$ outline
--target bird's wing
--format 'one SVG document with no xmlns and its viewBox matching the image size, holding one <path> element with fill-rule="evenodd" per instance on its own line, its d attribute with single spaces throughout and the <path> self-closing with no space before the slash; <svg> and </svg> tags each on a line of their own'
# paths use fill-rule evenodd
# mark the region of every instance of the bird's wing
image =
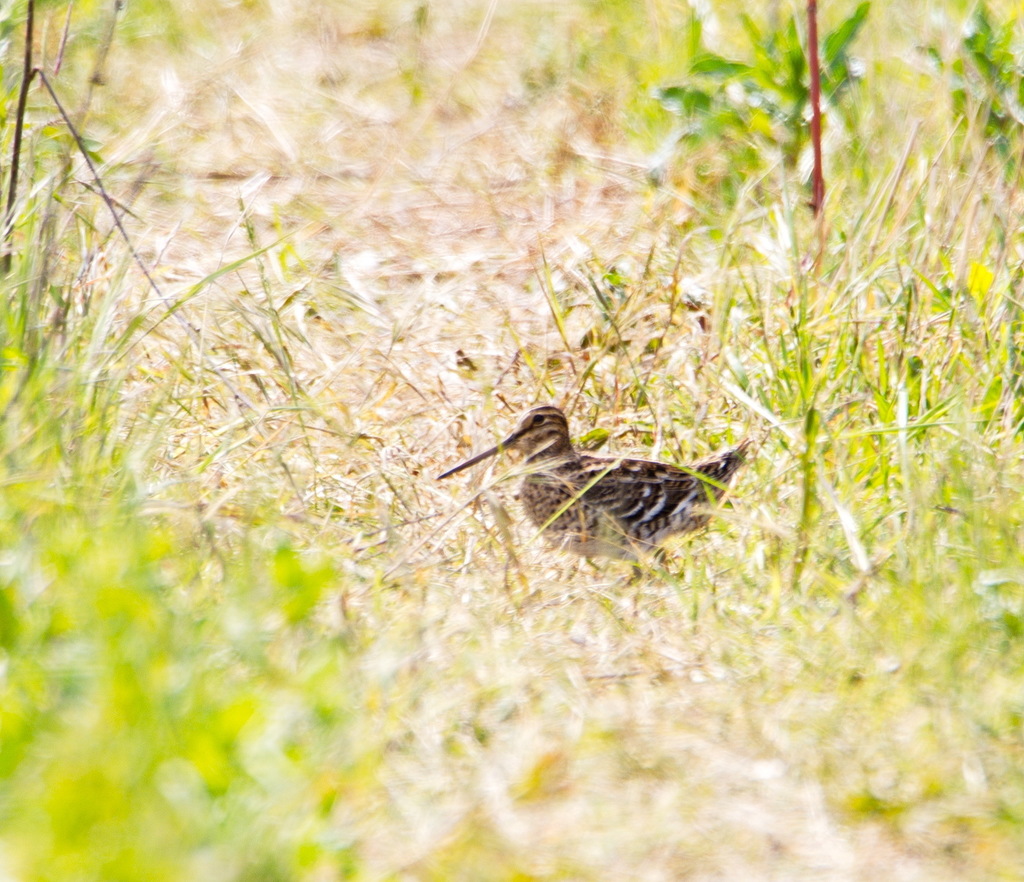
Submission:
<svg viewBox="0 0 1024 882">
<path fill-rule="evenodd" d="M 652 461 L 629 459 L 618 460 L 584 456 L 581 461 L 588 479 L 581 487 L 583 500 L 593 504 L 621 521 L 645 523 L 675 516 L 684 509 L 720 498 L 727 484 L 743 460 L 743 449 L 737 448 L 685 467 Z"/>
</svg>

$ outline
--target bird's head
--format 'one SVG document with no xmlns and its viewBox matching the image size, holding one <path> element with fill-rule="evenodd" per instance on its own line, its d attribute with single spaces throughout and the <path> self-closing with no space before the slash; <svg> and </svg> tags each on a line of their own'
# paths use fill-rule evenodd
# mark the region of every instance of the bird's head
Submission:
<svg viewBox="0 0 1024 882">
<path fill-rule="evenodd" d="M 549 457 L 562 456 L 572 451 L 567 420 L 561 410 L 553 406 L 545 405 L 530 409 L 522 416 L 514 430 L 499 444 L 478 454 L 438 476 L 438 480 L 446 478 L 500 452 L 515 451 L 528 460 L 541 456 Z"/>
</svg>

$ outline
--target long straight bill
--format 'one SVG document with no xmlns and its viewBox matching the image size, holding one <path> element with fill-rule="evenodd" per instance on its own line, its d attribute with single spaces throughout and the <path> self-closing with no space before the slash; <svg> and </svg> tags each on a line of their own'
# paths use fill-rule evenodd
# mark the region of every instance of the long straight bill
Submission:
<svg viewBox="0 0 1024 882">
<path fill-rule="evenodd" d="M 502 446 L 495 446 L 459 464 L 437 476 L 437 480 L 441 480 L 468 468 L 488 458 L 497 454 Z"/>
</svg>

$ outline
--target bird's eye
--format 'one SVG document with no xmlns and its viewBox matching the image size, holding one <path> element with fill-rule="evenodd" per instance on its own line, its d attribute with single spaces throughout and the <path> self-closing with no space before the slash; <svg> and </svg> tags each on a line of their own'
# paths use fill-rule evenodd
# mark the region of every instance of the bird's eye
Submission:
<svg viewBox="0 0 1024 882">
<path fill-rule="evenodd" d="M 544 414 L 538 414 L 533 417 L 533 422 L 532 420 L 534 426 L 538 426 L 544 422 L 546 418 Z"/>
</svg>

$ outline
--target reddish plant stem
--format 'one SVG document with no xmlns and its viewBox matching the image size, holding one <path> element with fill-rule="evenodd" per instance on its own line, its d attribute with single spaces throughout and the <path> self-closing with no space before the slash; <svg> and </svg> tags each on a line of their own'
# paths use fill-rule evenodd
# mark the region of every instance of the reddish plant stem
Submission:
<svg viewBox="0 0 1024 882">
<path fill-rule="evenodd" d="M 816 218 L 823 208 L 825 190 L 822 165 L 820 89 L 820 76 L 817 19 L 817 0 L 807 0 L 808 26 L 808 62 L 810 71 L 811 125 L 811 135 L 814 159 L 811 207 Z"/>
</svg>

